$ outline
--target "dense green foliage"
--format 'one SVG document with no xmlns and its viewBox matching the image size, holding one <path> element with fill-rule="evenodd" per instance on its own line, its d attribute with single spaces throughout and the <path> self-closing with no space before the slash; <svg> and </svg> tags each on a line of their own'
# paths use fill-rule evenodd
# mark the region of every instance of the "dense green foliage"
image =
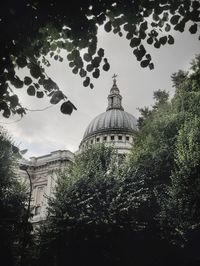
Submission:
<svg viewBox="0 0 200 266">
<path fill-rule="evenodd" d="M 140 239 L 137 232 L 145 232 L 148 224 L 147 218 L 151 211 L 149 210 L 150 202 L 150 196 L 144 178 L 139 179 L 136 172 L 128 173 L 123 164 L 124 159 L 116 154 L 112 148 L 99 145 L 99 146 L 91 148 L 77 157 L 74 164 L 60 175 L 54 198 L 50 199 L 49 204 L 49 216 L 47 222 L 42 226 L 40 234 L 39 251 L 39 261 L 40 265 L 72 265 L 76 265 L 80 262 L 86 265 L 108 265 L 121 264 L 125 265 L 131 259 L 126 257 L 127 249 L 134 251 L 135 244 L 131 244 L 134 235 L 138 246 Z"/>
<path fill-rule="evenodd" d="M 148 173 L 152 178 L 151 188 L 155 195 L 158 203 L 156 213 L 156 218 L 160 223 L 160 231 L 162 236 L 171 242 L 185 247 L 185 252 L 197 259 L 198 253 L 196 249 L 197 241 L 200 236 L 200 215 L 199 211 L 200 207 L 200 133 L 199 129 L 200 101 L 200 58 L 198 55 L 191 65 L 191 72 L 186 72 L 180 71 L 172 76 L 175 88 L 175 93 L 172 99 L 168 100 L 164 97 L 166 93 L 156 93 L 156 100 L 155 104 L 151 110 L 147 108 L 141 109 L 142 116 L 139 120 L 139 127 L 140 129 L 135 137 L 135 144 L 130 157 L 130 164 L 133 168 L 137 167 L 140 173 Z M 186 249 L 191 249 L 190 252 Z"/>
<path fill-rule="evenodd" d="M 16 162 L 15 157 L 13 154 L 16 150 L 6 132 L 1 128 L 0 131 L 0 241 L 1 259 L 1 263 L 6 263 L 3 265 L 17 265 L 21 254 L 21 249 L 20 249 L 23 236 L 24 228 L 23 229 L 24 222 L 24 218 L 26 211 L 25 209 L 27 197 L 25 188 L 18 182 L 16 172 Z"/>
<path fill-rule="evenodd" d="M 99 78 L 101 67 L 103 71 L 108 71 L 110 67 L 103 48 L 99 48 L 97 36 L 98 29 L 102 24 L 106 32 L 112 32 L 121 36 L 125 35 L 136 58 L 140 63 L 141 67 L 145 67 L 154 68 L 151 56 L 148 52 L 148 45 L 152 45 L 157 49 L 166 44 L 172 45 L 174 42 L 171 29 L 182 33 L 188 25 L 190 34 L 198 34 L 198 24 L 200 20 L 200 5 L 199 1 L 193 0 L 168 0 L 156 1 L 148 0 L 144 1 L 136 0 L 122 0 L 118 1 L 110 0 L 98 0 L 100 1 L 86 0 L 72 1 L 70 5 L 63 1 L 56 1 L 21 0 L 19 1 L 9 0 L 4 3 L 0 10 L 0 30 L 1 34 L 0 53 L 0 110 L 4 117 L 10 117 L 11 113 L 21 115 L 25 114 L 26 109 L 21 106 L 17 96 L 10 87 L 12 84 L 16 89 L 26 88 L 28 95 L 41 98 L 45 95 L 49 97 L 52 104 L 62 103 L 60 108 L 62 113 L 69 114 L 76 108 L 59 89 L 57 85 L 45 72 L 45 67 L 50 66 L 49 57 L 61 62 L 64 60 L 60 52 L 63 51 L 67 52 L 67 59 L 72 72 L 84 79 L 83 84 L 85 87 L 89 86 L 93 88 L 92 78 Z M 22 77 L 18 75 L 17 68 L 27 68 L 29 75 Z"/>
</svg>

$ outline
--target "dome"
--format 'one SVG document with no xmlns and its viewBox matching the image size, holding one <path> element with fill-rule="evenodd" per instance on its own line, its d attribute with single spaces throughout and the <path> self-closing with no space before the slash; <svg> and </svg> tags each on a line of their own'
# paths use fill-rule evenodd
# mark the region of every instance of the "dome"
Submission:
<svg viewBox="0 0 200 266">
<path fill-rule="evenodd" d="M 104 143 L 107 145 L 111 145 L 115 147 L 118 151 L 118 152 L 123 154 L 128 153 L 131 149 L 133 145 L 133 134 L 137 129 L 136 125 L 137 121 L 135 117 L 129 113 L 125 111 L 122 105 L 122 97 L 116 83 L 116 78 L 115 80 L 116 75 L 114 75 L 113 85 L 108 96 L 108 105 L 106 111 L 100 114 L 93 119 L 90 123 L 86 129 L 79 147 L 79 151 L 81 152 L 86 149 L 90 145 L 94 145 L 100 143 Z"/>
<path fill-rule="evenodd" d="M 136 129 L 136 118 L 132 115 L 120 109 L 110 109 L 94 118 L 87 127 L 83 137 L 83 140 L 89 137 L 100 133 L 113 132 L 122 132 L 133 133 Z"/>
</svg>

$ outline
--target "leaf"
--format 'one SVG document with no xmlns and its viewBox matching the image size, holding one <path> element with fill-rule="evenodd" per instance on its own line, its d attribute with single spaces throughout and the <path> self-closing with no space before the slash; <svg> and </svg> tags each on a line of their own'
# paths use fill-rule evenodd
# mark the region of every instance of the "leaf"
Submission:
<svg viewBox="0 0 200 266">
<path fill-rule="evenodd" d="M 174 38 L 170 35 L 168 35 L 168 44 L 172 45 L 173 43 L 174 45 Z"/>
<path fill-rule="evenodd" d="M 165 31 L 168 32 L 170 31 L 171 27 L 168 23 L 167 23 L 165 27 Z"/>
<path fill-rule="evenodd" d="M 171 17 L 170 22 L 172 25 L 176 25 L 178 22 L 180 18 L 180 15 L 175 15 Z"/>
<path fill-rule="evenodd" d="M 150 61 L 151 59 L 151 55 L 150 54 L 146 54 L 146 58 Z"/>
<path fill-rule="evenodd" d="M 16 60 L 17 65 L 21 68 L 25 68 L 23 67 L 27 66 L 27 62 L 26 58 L 22 56 L 23 57 L 18 57 Z"/>
<path fill-rule="evenodd" d="M 90 78 L 88 77 L 87 76 L 83 83 L 84 88 L 85 87 L 89 86 L 90 82 Z"/>
<path fill-rule="evenodd" d="M 73 109 L 76 110 L 78 109 L 69 101 L 68 101 L 66 102 L 65 102 L 61 105 L 60 110 L 63 114 L 66 114 L 71 115 L 71 114 L 73 111 Z"/>
<path fill-rule="evenodd" d="M 39 98 L 43 98 L 44 94 L 42 91 L 37 91 L 36 95 L 38 99 Z"/>
<path fill-rule="evenodd" d="M 74 67 L 72 71 L 74 74 L 77 74 L 79 69 L 77 68 L 79 67 Z"/>
<path fill-rule="evenodd" d="M 92 56 L 88 53 L 86 53 L 83 55 L 83 59 L 87 62 L 90 62 L 92 60 Z"/>
<path fill-rule="evenodd" d="M 39 66 L 35 64 L 31 64 L 30 68 L 30 72 L 31 76 L 35 78 L 36 79 L 38 79 L 42 73 L 40 67 Z"/>
<path fill-rule="evenodd" d="M 149 65 L 150 70 L 154 69 L 154 65 L 155 64 L 151 63 Z"/>
<path fill-rule="evenodd" d="M 160 38 L 159 41 L 162 45 L 165 45 L 167 42 L 167 36 L 164 36 Z"/>
<path fill-rule="evenodd" d="M 103 65 L 103 69 L 104 71 L 108 71 L 110 68 L 110 66 L 108 62 L 107 62 Z"/>
<path fill-rule="evenodd" d="M 88 72 L 94 71 L 93 70 L 94 68 L 92 64 L 88 64 L 86 68 Z"/>
<path fill-rule="evenodd" d="M 80 69 L 79 75 L 82 77 L 85 77 L 87 73 L 84 69 Z"/>
<path fill-rule="evenodd" d="M 112 26 L 111 21 L 108 21 L 104 26 L 104 28 L 106 32 L 110 32 L 112 30 Z"/>
<path fill-rule="evenodd" d="M 101 57 L 95 57 L 92 61 L 91 63 L 94 68 L 100 67 L 99 66 L 101 61 Z"/>
<path fill-rule="evenodd" d="M 100 74 L 100 70 L 96 68 L 94 72 L 92 74 L 94 78 L 98 78 Z"/>
<path fill-rule="evenodd" d="M 103 57 L 104 55 L 104 49 L 100 48 L 97 53 L 100 57 Z"/>
<path fill-rule="evenodd" d="M 154 43 L 154 47 L 158 49 L 160 48 L 161 44 L 158 40 Z"/>
<path fill-rule="evenodd" d="M 32 79 L 31 78 L 26 76 L 24 79 L 24 84 L 28 86 L 29 85 L 32 83 Z"/>
<path fill-rule="evenodd" d="M 148 25 L 147 21 L 144 21 L 140 26 L 140 30 L 145 31 L 147 30 L 148 26 Z"/>
<path fill-rule="evenodd" d="M 94 87 L 93 83 L 90 83 L 90 88 L 93 89 Z"/>
<path fill-rule="evenodd" d="M 19 100 L 17 95 L 13 95 L 9 97 L 10 104 L 11 108 L 14 108 L 18 105 L 19 101 Z"/>
<path fill-rule="evenodd" d="M 142 66 L 140 67 L 144 67 L 143 68 L 148 66 L 150 61 L 148 60 L 144 60 L 142 61 L 141 61 L 140 65 Z"/>
<path fill-rule="evenodd" d="M 35 96 L 35 87 L 32 85 L 31 85 L 27 88 L 27 92 L 29 96 Z"/>
<path fill-rule="evenodd" d="M 126 38 L 129 40 L 133 38 L 133 34 L 129 32 L 128 34 L 127 32 Z"/>
<path fill-rule="evenodd" d="M 22 88 L 24 84 L 18 77 L 15 77 L 12 81 L 11 79 L 11 84 L 15 86 L 15 88 Z"/>
<path fill-rule="evenodd" d="M 64 99 L 64 95 L 63 95 L 62 91 L 58 90 L 59 91 L 55 91 L 52 96 L 50 100 L 50 103 L 53 104 L 58 104 L 56 103 L 60 102 L 60 100 Z"/>
<path fill-rule="evenodd" d="M 147 39 L 147 43 L 151 45 L 153 43 L 153 39 L 154 38 L 150 37 Z"/>
<path fill-rule="evenodd" d="M 130 42 L 130 45 L 132 48 L 137 46 L 141 43 L 141 39 L 139 38 L 132 38 Z"/>
<path fill-rule="evenodd" d="M 191 34 L 195 34 L 197 31 L 197 24 L 195 23 L 191 26 L 190 26 L 189 30 Z"/>
</svg>

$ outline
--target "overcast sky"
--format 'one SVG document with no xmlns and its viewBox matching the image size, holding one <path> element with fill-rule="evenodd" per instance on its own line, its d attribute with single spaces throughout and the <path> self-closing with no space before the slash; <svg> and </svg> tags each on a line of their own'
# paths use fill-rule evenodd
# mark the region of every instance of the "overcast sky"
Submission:
<svg viewBox="0 0 200 266">
<path fill-rule="evenodd" d="M 160 89 L 165 89 L 173 96 L 173 90 L 170 75 L 180 69 L 187 70 L 191 61 L 196 54 L 200 53 L 200 43 L 197 35 L 192 35 L 189 33 L 175 34 L 175 44 L 166 46 L 159 49 L 148 47 L 153 59 L 155 66 L 155 70 L 142 69 L 134 56 L 127 40 L 123 37 L 121 38 L 116 35 L 109 33 L 109 34 L 100 29 L 98 46 L 105 48 L 105 54 L 109 60 L 111 67 L 108 72 L 101 71 L 101 75 L 99 79 L 94 79 L 94 90 L 82 86 L 83 79 L 80 79 L 78 75 L 74 75 L 68 66 L 68 62 L 61 63 L 53 61 L 51 67 L 46 70 L 51 78 L 56 81 L 58 85 L 76 106 L 78 110 L 73 112 L 71 116 L 62 114 L 59 110 L 59 104 L 41 112 L 29 112 L 17 123 L 9 123 L 18 119 L 18 117 L 14 117 L 6 120 L 0 117 L 0 122 L 6 122 L 11 124 L 0 124 L 6 127 L 13 139 L 20 149 L 29 149 L 25 157 L 38 156 L 43 155 L 59 149 L 66 149 L 74 152 L 77 150 L 87 126 L 95 116 L 105 111 L 107 106 L 107 99 L 112 83 L 112 77 L 114 73 L 118 74 L 117 83 L 123 97 L 122 103 L 125 110 L 138 118 L 139 113 L 137 108 L 153 105 L 153 91 Z M 17 90 L 22 104 L 31 109 L 39 109 L 50 105 L 48 99 L 36 99 L 27 95 L 25 89 Z"/>
</svg>

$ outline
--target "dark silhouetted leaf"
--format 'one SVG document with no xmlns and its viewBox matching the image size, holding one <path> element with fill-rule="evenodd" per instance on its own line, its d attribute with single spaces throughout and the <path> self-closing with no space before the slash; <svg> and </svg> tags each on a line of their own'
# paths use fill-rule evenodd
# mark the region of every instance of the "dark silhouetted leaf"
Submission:
<svg viewBox="0 0 200 266">
<path fill-rule="evenodd" d="M 110 68 L 110 66 L 108 62 L 107 62 L 103 65 L 103 69 L 104 71 L 108 71 Z"/>
<path fill-rule="evenodd" d="M 90 88 L 93 89 L 94 87 L 93 83 L 90 83 Z"/>
<path fill-rule="evenodd" d="M 174 45 L 174 38 L 170 35 L 168 35 L 168 44 L 172 45 L 173 43 Z"/>
<path fill-rule="evenodd" d="M 29 85 L 32 83 L 32 79 L 31 78 L 26 76 L 24 79 L 24 84 L 28 86 Z"/>
<path fill-rule="evenodd" d="M 131 38 L 130 45 L 132 48 L 138 46 L 140 44 L 141 40 L 140 38 L 133 38 L 132 40 Z"/>
<path fill-rule="evenodd" d="M 149 68 L 150 70 L 154 69 L 154 64 L 152 63 L 149 64 Z"/>
<path fill-rule="evenodd" d="M 13 95 L 9 97 L 10 104 L 11 108 L 14 108 L 18 105 L 19 101 L 19 100 L 17 95 Z"/>
<path fill-rule="evenodd" d="M 93 71 L 94 68 L 92 64 L 88 64 L 86 68 L 87 71 L 89 72 Z"/>
<path fill-rule="evenodd" d="M 91 61 L 92 60 L 92 56 L 88 53 L 86 53 L 83 55 L 83 59 L 87 62 Z"/>
<path fill-rule="evenodd" d="M 104 55 L 104 49 L 100 48 L 97 53 L 100 57 L 103 57 Z"/>
<path fill-rule="evenodd" d="M 85 77 L 87 73 L 84 69 L 80 69 L 79 75 L 82 77 Z"/>
<path fill-rule="evenodd" d="M 154 43 L 154 47 L 158 49 L 160 48 L 161 44 L 158 40 Z"/>
<path fill-rule="evenodd" d="M 180 18 L 180 15 L 175 15 L 171 17 L 170 22 L 172 25 L 176 25 L 178 22 Z"/>
<path fill-rule="evenodd" d="M 164 36 L 160 38 L 159 41 L 162 45 L 165 45 L 167 42 L 167 36 Z"/>
<path fill-rule="evenodd" d="M 168 32 L 171 30 L 171 26 L 167 23 L 165 27 L 165 31 Z"/>
<path fill-rule="evenodd" d="M 101 61 L 101 57 L 95 57 L 92 61 L 91 63 L 94 68 L 100 67 L 99 66 Z"/>
<path fill-rule="evenodd" d="M 85 87 L 89 86 L 90 82 L 90 78 L 88 77 L 87 76 L 83 83 L 84 88 Z"/>
<path fill-rule="evenodd" d="M 23 67 L 27 66 L 27 61 L 25 57 L 18 57 L 16 60 L 17 65 L 21 68 L 25 68 Z"/>
<path fill-rule="evenodd" d="M 100 74 L 100 73 L 99 69 L 96 68 L 94 72 L 92 74 L 94 78 L 98 78 Z"/>
<path fill-rule="evenodd" d="M 191 34 L 195 34 L 197 31 L 197 24 L 195 23 L 191 26 L 190 26 L 189 30 Z"/>
<path fill-rule="evenodd" d="M 31 85 L 27 88 L 27 92 L 29 96 L 35 96 L 35 87 Z"/>
<path fill-rule="evenodd" d="M 60 108 L 61 112 L 64 114 L 72 115 L 70 114 L 74 111 L 72 110 L 77 110 L 77 108 L 69 101 L 62 103 L 61 107 Z"/>
<path fill-rule="evenodd" d="M 147 39 L 147 43 L 151 45 L 153 43 L 153 39 L 154 38 L 150 37 Z"/>
<path fill-rule="evenodd" d="M 30 67 L 30 72 L 31 76 L 35 78 L 36 79 L 38 79 L 40 76 L 42 72 L 41 71 L 40 67 L 38 65 L 34 64 L 33 63 Z"/>
<path fill-rule="evenodd" d="M 60 100 L 64 99 L 64 95 L 63 95 L 62 91 L 58 90 L 59 91 L 55 91 L 52 96 L 50 100 L 50 103 L 53 104 L 58 104 L 56 103 L 60 102 Z"/>
<path fill-rule="evenodd" d="M 42 91 L 37 91 L 36 96 L 39 98 L 43 98 L 44 94 Z"/>
<path fill-rule="evenodd" d="M 104 28 L 106 32 L 110 32 L 112 29 L 111 21 L 108 21 L 104 26 Z"/>
<path fill-rule="evenodd" d="M 148 66 L 149 64 L 149 60 L 143 60 L 143 62 L 142 60 L 140 64 L 142 68 L 143 66 L 143 68 Z"/>
</svg>

